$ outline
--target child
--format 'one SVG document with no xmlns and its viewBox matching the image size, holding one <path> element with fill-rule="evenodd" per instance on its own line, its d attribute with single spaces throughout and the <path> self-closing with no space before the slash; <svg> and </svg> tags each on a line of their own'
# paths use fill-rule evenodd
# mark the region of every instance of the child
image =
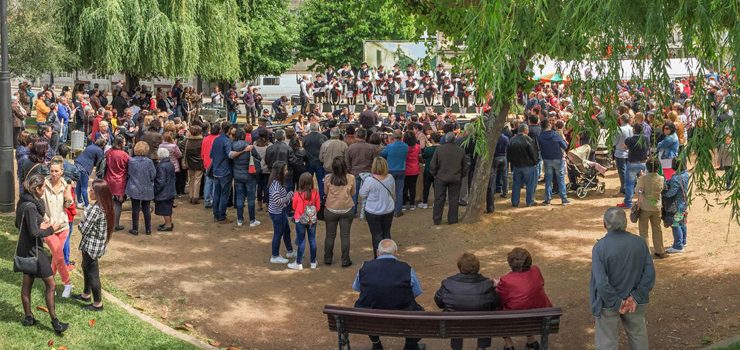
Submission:
<svg viewBox="0 0 740 350">
<path fill-rule="evenodd" d="M 293 195 L 293 191 L 287 192 L 284 185 L 286 175 L 288 174 L 287 163 L 280 161 L 276 161 L 273 165 L 271 174 L 268 183 L 270 183 L 268 192 L 269 198 L 268 209 L 268 213 L 273 224 L 274 232 L 272 242 L 272 253 L 270 262 L 278 264 L 289 263 L 288 258 L 296 257 L 296 254 L 292 247 L 290 235 L 290 228 L 288 222 L 288 205 Z M 286 258 L 280 256 L 279 251 L 281 238 L 282 238 L 287 250 Z"/>
<path fill-rule="evenodd" d="M 514 248 L 507 256 L 507 260 L 512 272 L 505 275 L 498 281 L 494 280 L 496 287 L 496 292 L 498 293 L 503 310 L 519 310 L 552 307 L 552 303 L 547 296 L 544 290 L 544 279 L 538 267 L 532 265 L 532 258 L 529 252 L 523 248 Z M 535 340 L 534 336 L 528 336 L 526 347 L 529 349 L 539 349 L 539 343 Z M 514 349 L 513 343 L 509 337 L 505 337 L 505 350 Z"/>
<path fill-rule="evenodd" d="M 310 265 L 311 269 L 317 269 L 316 254 L 316 230 L 317 214 L 320 209 L 320 203 L 318 191 L 314 187 L 313 175 L 307 172 L 303 172 L 299 178 L 297 190 L 293 196 L 293 202 L 294 218 L 296 229 L 298 252 L 295 262 L 287 264 L 289 269 L 302 270 L 302 259 L 304 254 L 306 233 L 308 234 L 308 238 L 310 249 Z"/>
<path fill-rule="evenodd" d="M 58 149 L 58 155 L 64 158 L 63 171 L 63 176 L 66 182 L 72 185 L 72 197 L 73 201 L 76 201 L 74 188 L 79 180 L 79 172 L 76 166 L 66 159 L 70 149 L 66 144 L 61 144 Z M 63 247 L 63 251 L 65 264 L 70 271 L 75 268 L 75 262 L 69 260 L 70 252 L 70 241 L 74 226 L 73 222 L 77 212 L 76 206 L 69 206 L 71 207 L 65 208 L 68 218 L 69 231 Z"/>
</svg>

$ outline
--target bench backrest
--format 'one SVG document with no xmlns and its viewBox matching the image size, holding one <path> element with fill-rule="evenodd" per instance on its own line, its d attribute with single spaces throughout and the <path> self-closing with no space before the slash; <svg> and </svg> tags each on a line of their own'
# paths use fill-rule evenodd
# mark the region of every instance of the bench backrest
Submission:
<svg viewBox="0 0 740 350">
<path fill-rule="evenodd" d="M 323 312 L 327 315 L 330 330 L 342 333 L 400 337 L 443 338 L 469 338 L 538 335 L 545 333 L 553 334 L 559 331 L 559 320 L 563 310 L 559 308 L 548 308 L 512 311 L 450 312 L 400 311 L 392 310 L 380 310 L 342 307 L 331 305 L 326 305 Z"/>
</svg>

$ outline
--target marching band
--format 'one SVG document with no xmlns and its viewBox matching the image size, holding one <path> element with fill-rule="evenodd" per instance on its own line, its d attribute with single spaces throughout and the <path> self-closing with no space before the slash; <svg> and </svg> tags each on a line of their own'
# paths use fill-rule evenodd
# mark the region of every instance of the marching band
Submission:
<svg viewBox="0 0 740 350">
<path fill-rule="evenodd" d="M 442 64 L 437 65 L 436 70 L 417 70 L 413 64 L 409 64 L 404 75 L 396 63 L 389 72 L 382 66 L 371 68 L 364 61 L 357 70 L 353 70 L 349 63 L 343 64 L 341 68 L 335 71 L 333 66 L 329 66 L 324 73 L 317 73 L 311 82 L 306 74 L 296 80 L 300 89 L 301 106 L 312 98 L 323 113 L 323 103 L 329 103 L 331 110 L 338 110 L 342 104 L 346 104 L 350 113 L 355 113 L 355 108 L 358 103 L 364 105 L 385 106 L 390 114 L 395 114 L 399 98 L 403 98 L 407 105 L 415 108 L 420 99 L 427 112 L 432 112 L 435 105 L 442 105 L 445 111 L 451 110 L 454 105 L 458 105 L 461 117 L 465 115 L 471 104 L 476 108 L 476 112 L 480 114 L 480 107 L 477 102 L 481 98 L 475 98 L 477 88 L 474 74 L 468 68 L 462 73 L 451 74 Z"/>
</svg>

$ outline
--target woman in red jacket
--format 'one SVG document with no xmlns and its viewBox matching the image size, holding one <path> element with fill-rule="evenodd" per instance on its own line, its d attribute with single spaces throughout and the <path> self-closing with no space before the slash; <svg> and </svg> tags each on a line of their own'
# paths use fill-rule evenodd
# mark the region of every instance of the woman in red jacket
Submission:
<svg viewBox="0 0 740 350">
<path fill-rule="evenodd" d="M 294 212 L 294 218 L 296 229 L 296 239 L 298 247 L 297 254 L 295 262 L 288 264 L 288 268 L 298 270 L 303 270 L 302 259 L 304 255 L 306 234 L 307 234 L 310 248 L 310 265 L 311 269 L 316 269 L 317 265 L 316 252 L 317 252 L 316 241 L 316 232 L 317 214 L 320 209 L 320 204 L 319 193 L 314 187 L 314 182 L 313 175 L 307 172 L 303 172 L 299 178 L 297 189 L 293 196 L 292 205 Z"/>
<path fill-rule="evenodd" d="M 514 248 L 507 256 L 508 263 L 512 271 L 502 277 L 499 281 L 493 281 L 496 285 L 496 290 L 500 298 L 501 305 L 504 310 L 519 310 L 552 307 L 552 304 L 544 290 L 544 279 L 538 267 L 532 265 L 532 258 L 529 252 L 523 248 Z M 539 343 L 535 340 L 534 336 L 528 336 L 526 345 L 527 349 L 534 349 L 539 350 Z M 515 349 L 510 337 L 504 337 L 506 343 L 504 350 Z"/>
<path fill-rule="evenodd" d="M 416 196 L 416 186 L 418 177 L 420 170 L 419 161 L 421 149 L 416 137 L 413 131 L 407 131 L 404 135 L 403 141 L 408 145 L 408 151 L 406 161 L 406 166 L 403 193 L 403 210 L 415 210 L 416 206 L 415 202 Z"/>
</svg>

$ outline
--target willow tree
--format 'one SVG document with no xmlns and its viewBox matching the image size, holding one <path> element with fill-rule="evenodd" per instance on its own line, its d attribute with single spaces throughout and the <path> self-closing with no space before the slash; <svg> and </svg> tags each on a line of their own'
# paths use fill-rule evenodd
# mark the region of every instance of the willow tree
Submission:
<svg viewBox="0 0 740 350">
<path fill-rule="evenodd" d="M 671 57 L 670 39 L 678 29 L 683 37 L 682 55 L 697 58 L 702 64 L 696 73 L 698 89 L 692 104 L 704 113 L 704 126 L 696 129 L 682 156 L 693 154 L 692 184 L 689 196 L 723 192 L 723 183 L 713 167 L 712 151 L 729 132 L 734 139 L 733 154 L 735 175 L 740 169 L 740 123 L 719 126 L 712 114 L 709 100 L 704 97 L 705 69 L 725 70 L 740 66 L 740 25 L 736 20 L 740 11 L 738 2 L 722 0 L 660 0 L 648 1 L 600 0 L 569 1 L 559 0 L 405 0 L 418 17 L 419 23 L 430 31 L 442 31 L 450 42 L 464 42 L 457 62 L 476 69 L 480 91 L 493 92 L 493 111 L 490 117 L 476 121 L 476 152 L 480 159 L 475 170 L 473 188 L 464 220 L 468 222 L 478 221 L 484 204 L 493 153 L 518 89 L 531 87 L 532 72 L 538 59 L 547 58 L 571 63 L 568 68 L 571 75 L 575 112 L 569 123 L 577 132 L 584 131 L 595 133 L 596 123 L 589 117 L 597 106 L 605 114 L 609 133 L 617 129 L 615 104 L 618 100 L 616 84 L 622 76 L 620 59 L 630 57 L 637 60 L 633 72 L 634 80 L 648 91 L 660 106 L 670 103 L 669 79 L 665 69 Z M 740 212 L 740 180 L 733 183 L 731 195 L 718 203 L 731 206 L 733 217 L 737 222 Z M 728 100 L 726 104 L 738 114 L 737 100 Z M 586 64 L 593 75 L 586 76 L 579 73 Z M 734 90 L 739 86 L 734 74 L 731 79 Z"/>
<path fill-rule="evenodd" d="M 212 79 L 234 79 L 239 76 L 238 39 L 243 28 L 238 19 L 239 6 L 235 0 L 218 0 L 201 2 L 197 0 L 62 0 L 58 16 L 66 46 L 81 57 L 79 67 L 100 74 L 125 73 L 129 84 L 136 85 L 140 77 L 176 76 L 192 76 L 197 73 Z"/>
</svg>

